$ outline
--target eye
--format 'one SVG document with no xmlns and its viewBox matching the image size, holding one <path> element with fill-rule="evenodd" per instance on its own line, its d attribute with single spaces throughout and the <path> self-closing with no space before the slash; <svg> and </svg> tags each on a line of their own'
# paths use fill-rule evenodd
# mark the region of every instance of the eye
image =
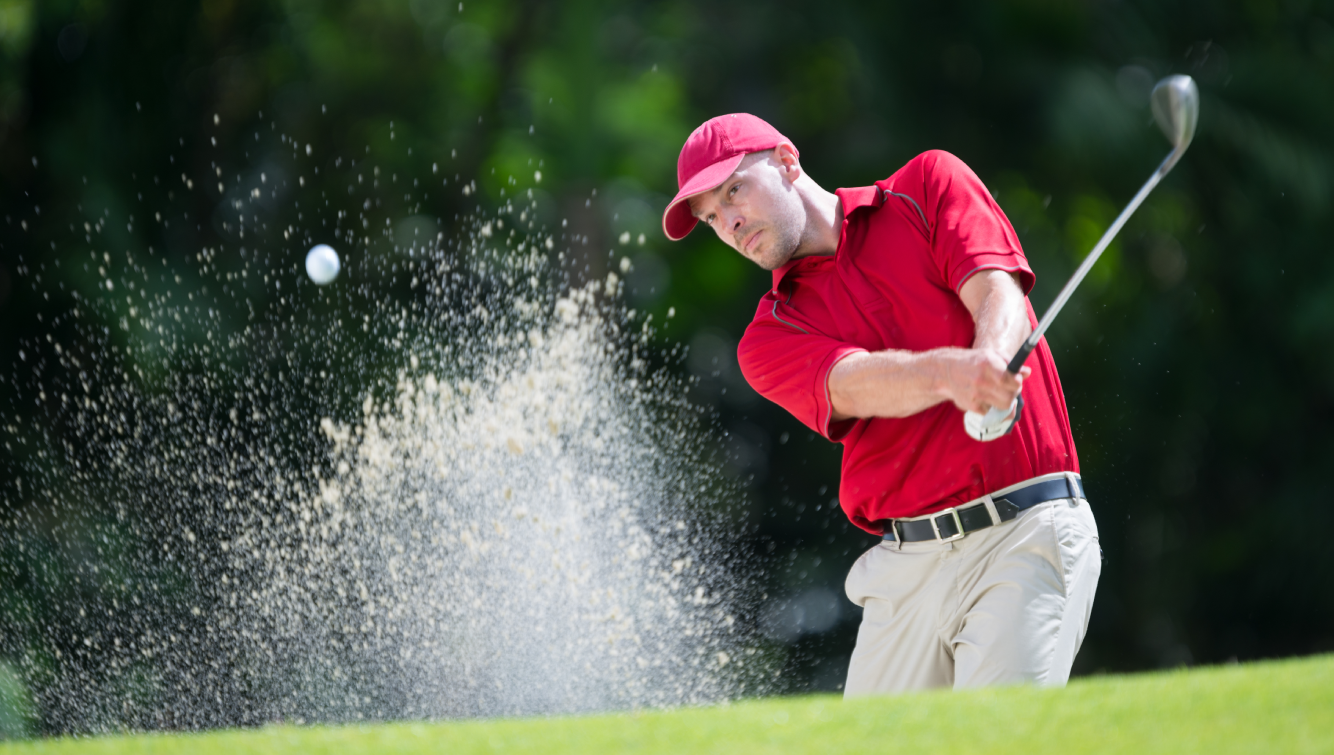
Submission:
<svg viewBox="0 0 1334 755">
<path fill-rule="evenodd" d="M 741 184 L 737 183 L 730 188 L 728 193 L 729 197 L 735 195 L 739 189 L 740 185 Z"/>
<path fill-rule="evenodd" d="M 705 219 L 706 225 L 711 226 L 714 222 L 716 218 L 715 214 L 710 213 Z"/>
</svg>

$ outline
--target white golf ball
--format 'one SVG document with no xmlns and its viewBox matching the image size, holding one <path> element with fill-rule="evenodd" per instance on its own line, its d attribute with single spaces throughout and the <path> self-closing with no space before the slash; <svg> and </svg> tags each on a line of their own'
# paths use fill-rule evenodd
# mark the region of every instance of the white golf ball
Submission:
<svg viewBox="0 0 1334 755">
<path fill-rule="evenodd" d="M 328 245 L 320 244 L 310 249 L 305 260 L 306 271 L 313 282 L 319 285 L 325 285 L 333 281 L 339 273 L 341 268 L 340 260 L 336 251 Z"/>
</svg>

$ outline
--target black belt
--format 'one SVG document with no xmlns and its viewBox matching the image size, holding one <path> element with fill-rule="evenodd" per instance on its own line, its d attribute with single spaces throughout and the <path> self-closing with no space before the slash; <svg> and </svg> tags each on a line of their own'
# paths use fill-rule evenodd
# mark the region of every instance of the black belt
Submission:
<svg viewBox="0 0 1334 755">
<path fill-rule="evenodd" d="M 950 508 L 929 518 L 908 520 L 882 520 L 885 541 L 913 542 L 935 540 L 943 542 L 958 539 L 971 532 L 993 526 L 992 519 L 984 502 L 962 508 Z M 993 498 L 993 504 L 1001 522 L 1010 521 L 1029 508 L 1048 501 L 1069 498 L 1085 498 L 1081 479 L 1064 477 L 1029 485 Z"/>
</svg>

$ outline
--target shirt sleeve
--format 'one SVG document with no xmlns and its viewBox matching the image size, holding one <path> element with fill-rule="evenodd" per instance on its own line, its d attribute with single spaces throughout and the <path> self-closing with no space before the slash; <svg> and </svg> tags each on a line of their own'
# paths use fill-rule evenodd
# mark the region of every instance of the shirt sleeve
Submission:
<svg viewBox="0 0 1334 755">
<path fill-rule="evenodd" d="M 805 425 L 827 439 L 836 441 L 852 427 L 850 422 L 832 423 L 833 412 L 828 383 L 828 374 L 836 363 L 850 354 L 867 351 L 862 348 L 824 336 L 802 332 L 794 326 L 757 320 L 749 326 L 739 345 L 738 359 L 741 370 L 748 382 L 758 393 L 781 406 Z"/>
<path fill-rule="evenodd" d="M 1036 279 L 1027 262 L 1014 229 L 983 183 L 969 167 L 951 153 L 936 150 L 925 153 L 920 157 L 922 188 L 926 204 L 924 210 L 930 226 L 932 253 L 943 277 L 957 294 L 965 282 L 979 270 L 999 269 L 1017 273 L 1024 293 L 1030 293 Z"/>
</svg>

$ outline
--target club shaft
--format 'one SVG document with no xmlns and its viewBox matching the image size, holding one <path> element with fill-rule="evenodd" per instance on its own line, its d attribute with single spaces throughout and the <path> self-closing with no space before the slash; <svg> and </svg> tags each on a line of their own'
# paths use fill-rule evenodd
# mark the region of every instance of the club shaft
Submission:
<svg viewBox="0 0 1334 755">
<path fill-rule="evenodd" d="M 1174 165 L 1179 157 L 1179 150 L 1173 150 L 1110 226 L 1061 291 L 1040 320 L 1038 326 L 1023 344 L 1008 366 L 1008 371 L 1016 375 L 1043 335 L 1108 245 L 1149 193 Z"/>
</svg>

